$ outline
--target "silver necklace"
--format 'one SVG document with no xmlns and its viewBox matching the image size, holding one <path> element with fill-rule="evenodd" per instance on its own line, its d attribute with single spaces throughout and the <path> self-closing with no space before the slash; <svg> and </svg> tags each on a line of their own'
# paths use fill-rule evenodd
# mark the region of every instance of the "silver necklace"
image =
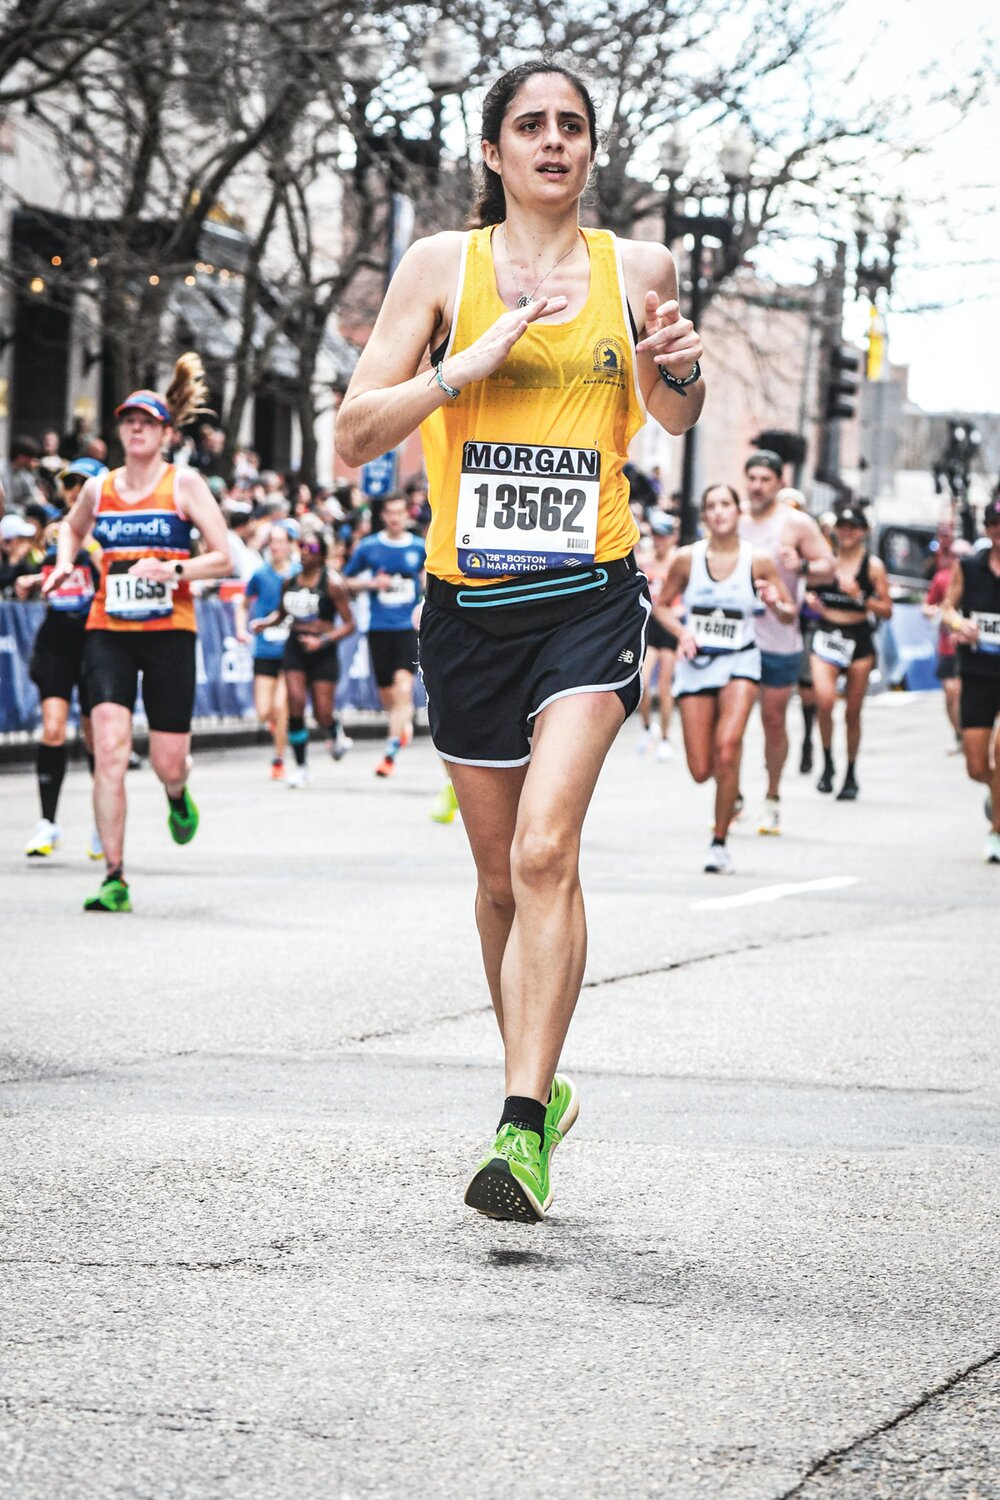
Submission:
<svg viewBox="0 0 1000 1500">
<path fill-rule="evenodd" d="M 505 222 L 503 228 L 504 247 L 511 278 L 519 294 L 516 304 L 517 308 L 525 308 L 531 306 L 540 286 L 554 271 L 576 248 L 579 238 L 579 232 L 573 243 L 568 249 L 542 276 L 530 294 L 525 292 L 518 282 L 510 257 Z"/>
</svg>

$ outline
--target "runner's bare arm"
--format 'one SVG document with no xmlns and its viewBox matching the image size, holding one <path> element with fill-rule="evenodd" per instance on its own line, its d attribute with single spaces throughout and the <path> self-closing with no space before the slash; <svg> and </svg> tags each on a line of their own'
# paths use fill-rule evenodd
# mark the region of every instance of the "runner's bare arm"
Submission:
<svg viewBox="0 0 1000 1500">
<path fill-rule="evenodd" d="M 426 417 L 451 400 L 431 371 L 416 374 L 435 333 L 448 326 L 452 310 L 447 306 L 457 275 L 465 239 L 453 231 L 419 240 L 406 252 L 387 292 L 372 333 L 355 369 L 337 420 L 336 443 L 339 456 L 350 465 L 360 465 L 400 444 Z M 566 307 L 565 297 L 541 298 L 529 308 L 506 313 L 468 348 L 452 353 L 441 365 L 442 380 L 455 389 L 484 378 L 498 368 L 531 321 Z"/>
<path fill-rule="evenodd" d="M 76 556 L 92 526 L 100 491 L 101 480 L 92 478 L 86 480 L 76 501 L 59 526 L 56 563 L 43 586 L 43 595 L 48 595 L 69 577 L 74 565 Z"/>
<path fill-rule="evenodd" d="M 796 604 L 791 598 L 781 578 L 776 565 L 772 558 L 762 551 L 755 549 L 752 562 L 752 577 L 757 589 L 758 597 L 777 617 L 782 623 L 789 624 L 795 619 L 797 612 Z"/>
<path fill-rule="evenodd" d="M 869 558 L 869 573 L 873 586 L 873 593 L 868 596 L 867 603 L 868 612 L 880 619 L 889 619 L 894 611 L 885 566 L 879 558 Z"/>
<path fill-rule="evenodd" d="M 801 513 L 795 512 L 789 522 L 784 541 L 778 550 L 778 560 L 790 571 L 794 571 L 804 563 L 808 566 L 802 574 L 808 584 L 823 584 L 832 582 L 835 576 L 836 564 L 833 551 L 815 520 Z"/>
<path fill-rule="evenodd" d="M 941 621 L 950 629 L 957 640 L 965 644 L 974 645 L 978 642 L 978 627 L 973 620 L 964 616 L 959 612 L 964 590 L 964 577 L 960 563 L 956 561 L 954 565 L 941 611 Z"/>
<path fill-rule="evenodd" d="M 663 627 L 679 638 L 684 634 L 685 627 L 679 616 L 669 606 L 686 588 L 690 578 L 691 558 L 691 547 L 682 547 L 675 552 L 668 571 L 660 588 L 658 598 L 659 602 L 654 606 L 653 616 Z"/>
<path fill-rule="evenodd" d="M 670 250 L 652 242 L 622 241 L 621 249 L 627 296 L 641 334 L 637 346 L 639 382 L 649 414 L 670 434 L 681 435 L 697 422 L 705 400 L 705 382 L 701 378 L 682 393 L 670 389 L 659 376 L 661 368 L 677 378 L 686 378 L 704 354 L 700 339 L 690 320 L 680 316 L 676 268 Z"/>
<path fill-rule="evenodd" d="M 332 628 L 332 640 L 338 641 L 354 633 L 357 627 L 350 600 L 345 585 L 345 581 L 340 574 L 333 578 L 328 578 L 328 590 L 340 617 L 340 624 Z"/>
</svg>

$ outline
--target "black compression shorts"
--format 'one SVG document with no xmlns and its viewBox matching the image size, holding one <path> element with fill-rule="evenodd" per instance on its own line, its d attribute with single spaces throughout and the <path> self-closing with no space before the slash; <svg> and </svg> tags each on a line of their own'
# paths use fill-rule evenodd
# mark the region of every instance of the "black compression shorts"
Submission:
<svg viewBox="0 0 1000 1500">
<path fill-rule="evenodd" d="M 169 733 L 189 733 L 196 687 L 196 639 L 194 631 L 117 631 L 97 629 L 87 631 L 84 659 L 84 673 L 91 704 L 116 703 L 133 712 L 136 703 L 139 675 L 141 671 L 143 704 L 150 730 Z"/>
<path fill-rule="evenodd" d="M 83 671 L 83 665 L 86 631 L 81 623 L 68 624 L 50 612 L 44 620 L 36 636 L 29 665 L 29 675 L 38 688 L 40 699 L 59 698 L 69 703 L 72 699 L 74 687 L 78 690 L 81 716 L 89 716 L 90 702 Z"/>
<path fill-rule="evenodd" d="M 314 650 L 306 650 L 293 632 L 289 637 L 285 645 L 282 661 L 283 670 L 303 672 L 310 683 L 317 681 L 335 683 L 339 682 L 339 657 L 337 643 L 326 644 Z"/>
<path fill-rule="evenodd" d="M 397 671 L 413 673 L 417 670 L 418 640 L 416 630 L 407 629 L 386 631 L 370 631 L 367 636 L 370 660 L 377 686 L 384 689 L 391 686 Z"/>
<path fill-rule="evenodd" d="M 992 729 L 1000 712 L 1000 675 L 961 672 L 960 720 L 962 729 Z"/>
<path fill-rule="evenodd" d="M 678 638 L 655 618 L 651 618 L 647 628 L 647 650 L 665 650 L 676 651 L 678 646 Z"/>
</svg>

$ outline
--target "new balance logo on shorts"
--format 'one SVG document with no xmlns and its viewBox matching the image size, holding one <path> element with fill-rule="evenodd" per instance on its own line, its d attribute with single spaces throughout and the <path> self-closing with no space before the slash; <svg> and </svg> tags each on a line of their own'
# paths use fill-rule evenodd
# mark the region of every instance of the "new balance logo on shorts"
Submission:
<svg viewBox="0 0 1000 1500">
<path fill-rule="evenodd" d="M 635 653 L 631 650 L 626 649 L 619 653 L 617 660 L 627 665 L 631 665 L 635 659 Z"/>
</svg>

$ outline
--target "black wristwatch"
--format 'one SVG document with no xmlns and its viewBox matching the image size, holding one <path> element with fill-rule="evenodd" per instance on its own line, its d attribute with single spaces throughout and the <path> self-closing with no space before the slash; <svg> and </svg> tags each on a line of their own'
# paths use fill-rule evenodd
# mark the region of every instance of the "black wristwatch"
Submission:
<svg viewBox="0 0 1000 1500">
<path fill-rule="evenodd" d="M 183 578 L 183 562 L 179 560 L 174 562 L 173 569 L 174 574 L 179 578 Z"/>
<path fill-rule="evenodd" d="M 700 363 L 696 361 L 693 369 L 688 377 L 681 379 L 670 374 L 663 365 L 659 367 L 659 374 L 665 385 L 676 393 L 686 396 L 686 388 L 697 382 L 701 377 Z"/>
</svg>

